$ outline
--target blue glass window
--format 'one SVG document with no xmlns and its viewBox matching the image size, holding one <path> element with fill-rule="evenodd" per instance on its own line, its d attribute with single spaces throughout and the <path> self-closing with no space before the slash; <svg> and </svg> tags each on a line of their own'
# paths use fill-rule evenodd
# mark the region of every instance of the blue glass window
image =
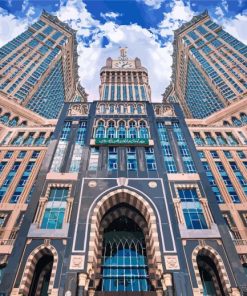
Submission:
<svg viewBox="0 0 247 296">
<path fill-rule="evenodd" d="M 97 171 L 98 167 L 99 151 L 99 147 L 91 147 L 90 154 L 90 156 L 88 168 L 89 171 Z"/>
<path fill-rule="evenodd" d="M 109 90 L 109 86 L 105 86 L 104 91 L 104 100 L 108 100 Z"/>
<path fill-rule="evenodd" d="M 134 147 L 127 147 L 127 169 L 130 171 L 136 171 L 137 169 L 137 163 L 136 152 L 136 148 Z"/>
<path fill-rule="evenodd" d="M 130 138 L 134 139 L 132 138 L 137 138 L 137 130 L 135 126 L 135 122 L 133 121 L 131 121 L 129 125 L 129 138 Z"/>
<path fill-rule="evenodd" d="M 158 131 L 161 144 L 162 148 L 163 155 L 166 169 L 168 173 L 176 173 L 177 171 L 174 158 L 172 152 L 170 145 L 168 134 L 164 123 L 160 123 L 159 121 L 158 126 Z"/>
<path fill-rule="evenodd" d="M 38 157 L 40 153 L 40 151 L 34 151 L 32 154 L 31 158 L 35 158 L 34 159 L 38 158 Z"/>
<path fill-rule="evenodd" d="M 26 153 L 26 151 L 20 151 L 18 155 L 19 160 L 20 159 L 23 159 L 25 157 Z"/>
<path fill-rule="evenodd" d="M 151 287 L 148 278 L 148 262 L 146 252 L 145 238 L 142 231 L 134 221 L 126 217 L 121 217 L 113 222 L 104 232 L 103 238 L 102 261 L 102 280 L 101 291 L 108 292 L 129 292 L 133 294 L 139 291 L 150 291 Z"/>
<path fill-rule="evenodd" d="M 12 157 L 13 153 L 13 151 L 7 151 L 4 157 L 6 159 L 10 159 Z"/>
<path fill-rule="evenodd" d="M 43 31 L 43 32 L 45 35 L 49 35 L 53 30 L 54 32 L 54 28 L 50 27 L 52 26 L 47 26 Z"/>
<path fill-rule="evenodd" d="M 178 145 L 183 162 L 185 170 L 185 172 L 190 173 L 195 173 L 196 171 L 196 169 L 190 152 L 186 141 L 183 135 L 182 130 L 180 127 L 178 122 L 174 122 L 172 123 L 173 129 L 173 131 L 176 137 Z"/>
<path fill-rule="evenodd" d="M 7 163 L 8 162 L 2 161 L 4 162 L 0 162 L 0 173 L 3 171 Z"/>
<path fill-rule="evenodd" d="M 3 198 L 9 187 L 9 185 L 10 185 L 18 170 L 20 165 L 20 162 L 15 162 L 12 167 L 5 179 L 1 187 L 0 188 L 0 200 L 1 202 Z"/>
<path fill-rule="evenodd" d="M 114 122 L 109 122 L 107 132 L 107 137 L 110 138 L 115 138 L 116 134 L 116 131 L 114 126 Z"/>
<path fill-rule="evenodd" d="M 224 153 L 225 156 L 229 159 L 233 158 L 232 157 L 232 155 L 230 151 L 225 150 Z"/>
<path fill-rule="evenodd" d="M 149 135 L 148 130 L 146 126 L 146 123 L 143 121 L 141 121 L 140 124 L 140 138 L 147 139 L 149 138 Z"/>
<path fill-rule="evenodd" d="M 115 147 L 109 147 L 108 150 L 108 170 L 110 171 L 117 170 L 118 168 L 118 159 L 117 148 Z"/>
<path fill-rule="evenodd" d="M 219 158 L 218 153 L 215 151 L 210 151 L 211 156 L 214 158 Z"/>
<path fill-rule="evenodd" d="M 119 125 L 118 132 L 118 136 L 121 140 L 122 139 L 126 138 L 126 133 L 125 122 L 120 122 Z"/>
<path fill-rule="evenodd" d="M 63 225 L 64 215 L 66 206 L 66 202 L 68 195 L 68 188 L 52 188 L 49 195 L 48 201 L 43 218 L 41 225 L 42 230 L 43 229 L 62 229 Z"/>
<path fill-rule="evenodd" d="M 111 85 L 111 100 L 114 100 L 115 96 L 115 86 L 113 85 Z"/>
<path fill-rule="evenodd" d="M 28 180 L 31 173 L 33 166 L 34 168 L 35 162 L 31 161 L 27 163 L 27 165 L 24 172 L 23 173 L 20 180 L 19 181 L 15 190 L 10 200 L 10 203 L 17 203 L 21 195 Z"/>
<path fill-rule="evenodd" d="M 150 171 L 155 171 L 157 168 L 155 159 L 154 150 L 152 147 L 145 147 L 145 154 L 147 170 Z"/>
<path fill-rule="evenodd" d="M 41 226 L 42 229 L 62 229 L 64 216 L 65 210 L 65 208 L 46 208 L 45 211 Z"/>
<path fill-rule="evenodd" d="M 243 159 L 247 157 L 246 156 L 244 152 L 242 151 L 237 151 L 237 153 L 239 157 L 239 158 Z M 6 157 L 5 156 L 5 158 L 6 158 Z"/>
<path fill-rule="evenodd" d="M 189 229 L 208 229 L 207 225 L 203 212 L 201 204 L 198 197 L 197 192 L 195 188 L 191 188 L 193 189 L 178 189 L 179 198 L 180 198 L 185 221 L 188 230 Z"/>
<path fill-rule="evenodd" d="M 229 194 L 231 196 L 233 203 L 240 203 L 240 200 L 236 192 L 228 175 L 222 163 L 223 162 L 217 161 L 215 163 L 220 174 L 225 184 Z"/>
<path fill-rule="evenodd" d="M 98 138 L 103 138 L 105 137 L 105 133 L 104 122 L 100 121 L 98 124 L 98 126 L 96 130 L 96 134 L 95 137 Z"/>
</svg>

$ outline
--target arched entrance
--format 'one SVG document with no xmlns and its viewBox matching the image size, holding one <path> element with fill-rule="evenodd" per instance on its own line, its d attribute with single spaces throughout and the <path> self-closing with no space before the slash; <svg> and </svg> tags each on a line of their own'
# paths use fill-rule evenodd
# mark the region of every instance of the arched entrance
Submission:
<svg viewBox="0 0 247 296">
<path fill-rule="evenodd" d="M 54 247 L 50 245 L 41 245 L 31 252 L 27 260 L 20 286 L 19 293 L 23 295 L 34 296 L 45 296 L 50 294 L 53 288 L 54 281 L 58 262 L 58 256 L 56 251 Z"/>
<path fill-rule="evenodd" d="M 29 291 L 29 296 L 44 296 L 48 295 L 49 284 L 50 280 L 53 262 L 53 256 L 50 254 L 46 254 L 41 257 L 36 264 L 32 280 Z"/>
<path fill-rule="evenodd" d="M 156 219 L 152 206 L 141 196 L 135 192 L 127 189 L 119 189 L 108 194 L 100 199 L 94 208 L 91 218 L 91 226 L 87 269 L 90 276 L 89 290 L 105 292 L 143 292 L 161 290 L 161 284 L 160 282 L 163 271 Z"/>
<path fill-rule="evenodd" d="M 231 291 L 231 287 L 229 279 L 222 259 L 216 250 L 206 244 L 205 246 L 197 246 L 194 250 L 192 256 L 192 260 L 197 281 L 199 288 L 203 295 L 208 296 L 213 296 L 217 295 L 222 296 L 229 295 L 229 291 Z"/>
<path fill-rule="evenodd" d="M 149 291 L 153 290 L 149 279 L 148 263 L 145 236 L 141 228 L 133 219 L 127 217 L 130 215 L 116 215 L 116 210 L 108 212 L 107 216 L 112 214 L 117 217 L 103 230 L 103 239 L 101 265 L 101 279 L 98 290 L 106 292 L 139 291 Z M 119 208 L 125 208 L 126 212 L 130 212 L 134 210 L 120 203 Z M 137 211 L 135 215 L 139 215 Z"/>
<path fill-rule="evenodd" d="M 200 253 L 197 257 L 197 262 L 199 269 L 202 284 L 203 288 L 203 295 L 207 296 L 224 295 L 224 292 L 223 287 L 221 283 L 217 269 L 214 263 L 211 258 Z"/>
</svg>

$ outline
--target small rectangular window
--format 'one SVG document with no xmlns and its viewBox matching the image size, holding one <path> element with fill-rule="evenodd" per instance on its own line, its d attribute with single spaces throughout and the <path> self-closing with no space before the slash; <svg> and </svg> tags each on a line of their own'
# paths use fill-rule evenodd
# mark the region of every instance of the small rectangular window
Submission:
<svg viewBox="0 0 247 296">
<path fill-rule="evenodd" d="M 153 147 L 145 147 L 145 151 L 146 163 L 148 171 L 155 171 L 157 169 L 156 164 L 155 158 L 154 151 Z"/>
<path fill-rule="evenodd" d="M 90 156 L 88 170 L 91 171 L 96 171 L 98 167 L 99 152 L 99 148 L 97 147 L 91 147 Z"/>
<path fill-rule="evenodd" d="M 113 170 L 117 170 L 118 168 L 118 161 L 117 148 L 115 147 L 109 147 L 108 150 L 108 170 L 113 171 Z"/>
</svg>

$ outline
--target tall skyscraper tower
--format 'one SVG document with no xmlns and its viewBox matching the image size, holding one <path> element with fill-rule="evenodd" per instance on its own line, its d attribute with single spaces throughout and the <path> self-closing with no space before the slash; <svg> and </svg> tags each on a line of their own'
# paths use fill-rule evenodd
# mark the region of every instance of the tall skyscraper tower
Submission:
<svg viewBox="0 0 247 296">
<path fill-rule="evenodd" d="M 80 295 L 86 296 L 131 295 L 135 296 L 210 295 L 241 295 L 245 289 L 246 279 L 227 227 L 222 217 L 178 103 L 164 104 L 151 102 L 148 84 L 148 71 L 137 66 L 126 70 L 126 63 L 133 65 L 136 60 L 128 59 L 125 49 L 121 49 L 120 58 L 111 60 L 113 64 L 101 69 L 102 80 L 99 100 L 92 102 L 66 102 L 60 115 L 58 123 L 39 174 L 33 193 L 11 256 L 4 271 L 0 292 L 4 295 Z M 120 76 L 119 83 L 114 81 L 113 95 L 102 98 L 102 90 L 113 83 L 110 77 L 107 83 L 108 67 L 112 78 Z M 142 75 L 146 77 L 146 99 L 141 95 Z M 134 95 L 133 99 L 125 95 L 124 86 L 131 86 Z M 129 85 L 123 80 L 124 75 L 132 77 Z M 117 89 L 120 85 L 120 96 Z"/>
<path fill-rule="evenodd" d="M 60 21 L 55 17 L 49 14 L 44 11 L 38 21 L 31 26 L 24 32 L 1 48 L 0 49 L 0 95 L 4 98 L 14 101 L 46 118 L 57 118 L 58 115 L 63 105 L 64 101 L 71 101 L 74 97 L 76 88 L 78 83 L 77 46 L 75 31 Z"/>
<path fill-rule="evenodd" d="M 197 16 L 193 17 L 193 19 L 175 31 L 174 36 L 174 42 L 172 83 L 167 91 L 168 93 L 170 88 L 174 88 L 177 98 L 185 113 L 186 117 L 193 118 L 204 118 L 225 107 L 239 100 L 247 97 L 247 84 L 246 80 L 247 68 L 246 60 L 247 54 L 247 46 L 242 43 L 232 36 L 211 20 L 207 12 Z"/>
<path fill-rule="evenodd" d="M 7 263 L 24 217 L 42 161 L 45 157 L 46 152 L 57 122 L 56 118 L 61 110 L 65 100 L 70 101 L 86 101 L 86 95 L 84 90 L 78 83 L 75 32 L 56 18 L 43 11 L 40 20 L 19 36 L 0 49 L 0 282 L 3 269 Z"/>
<path fill-rule="evenodd" d="M 219 206 L 243 266 L 247 271 L 247 150 L 247 106 L 246 83 L 247 66 L 246 62 L 247 46 L 237 40 L 210 19 L 207 13 L 203 13 L 184 25 L 175 32 L 172 82 L 164 94 L 164 102 L 179 102 L 186 116 L 186 121 L 207 175 L 208 180 L 214 193 L 214 197 Z"/>
</svg>

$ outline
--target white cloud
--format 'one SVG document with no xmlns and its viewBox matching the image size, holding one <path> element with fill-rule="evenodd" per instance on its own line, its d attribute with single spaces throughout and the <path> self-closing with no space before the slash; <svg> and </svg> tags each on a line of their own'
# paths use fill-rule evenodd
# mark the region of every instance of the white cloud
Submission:
<svg viewBox="0 0 247 296">
<path fill-rule="evenodd" d="M 225 11 L 228 12 L 228 4 L 227 0 L 222 0 L 221 3 Z"/>
<path fill-rule="evenodd" d="M 104 13 L 101 13 L 100 16 L 106 20 L 112 19 L 116 19 L 118 17 L 122 15 L 122 14 L 115 12 L 108 12 Z"/>
<path fill-rule="evenodd" d="M 26 9 L 27 9 L 29 4 L 29 0 L 23 0 L 22 7 L 22 12 L 26 11 Z"/>
<path fill-rule="evenodd" d="M 219 6 L 218 5 L 215 9 L 215 16 L 216 14 L 219 18 L 223 18 L 224 17 L 224 13 L 221 7 Z"/>
<path fill-rule="evenodd" d="M 56 12 L 52 12 L 57 15 L 61 21 L 68 23 L 73 29 L 77 30 L 78 42 L 78 54 L 79 74 L 81 83 L 89 94 L 89 100 L 94 100 L 98 99 L 98 87 L 100 83 L 99 73 L 101 67 L 105 65 L 107 57 L 117 57 L 119 54 L 119 46 L 128 46 L 128 55 L 133 58 L 138 57 L 141 59 L 143 66 L 148 69 L 153 101 L 161 101 L 161 95 L 170 81 L 172 59 L 171 57 L 173 48 L 171 41 L 173 34 L 173 30 L 177 29 L 181 24 L 190 20 L 194 14 L 189 5 L 184 4 L 183 0 L 173 0 L 170 4 L 170 12 L 164 14 L 163 19 L 156 28 L 146 29 L 137 24 L 123 25 L 116 24 L 115 20 L 118 16 L 113 12 L 109 12 L 103 15 L 109 19 L 103 24 L 92 16 L 84 3 L 80 0 L 73 0 L 65 1 L 61 0 Z M 26 29 L 29 23 L 34 21 L 34 8 L 30 5 L 26 13 L 27 17 L 20 19 L 0 8 L 0 46 L 11 40 Z M 222 16 L 215 21 L 221 22 L 226 30 L 237 38 L 247 43 L 247 11 L 243 12 L 230 19 L 225 18 L 222 8 Z M 102 42 L 103 38 L 107 38 L 108 44 L 102 49 Z M 161 44 L 161 38 L 166 40 L 166 44 Z M 169 36 L 168 41 L 165 39 Z"/>
<path fill-rule="evenodd" d="M 247 44 L 247 29 L 246 31 L 247 23 L 247 10 L 245 10 L 241 13 L 243 14 L 238 14 L 234 17 L 229 19 L 225 18 L 223 18 L 220 22 L 225 30 L 231 34 L 236 38 L 246 44 Z M 215 20 L 216 22 L 218 21 L 216 20 Z"/>
<path fill-rule="evenodd" d="M 160 8 L 162 3 L 164 3 L 164 0 L 140 0 L 138 1 L 142 1 L 148 6 L 150 6 L 155 9 L 159 9 Z"/>
<path fill-rule="evenodd" d="M 193 17 L 194 13 L 191 9 L 189 5 L 183 4 L 185 3 L 181 0 L 175 0 L 175 1 L 171 3 L 171 11 L 167 13 L 164 13 L 164 18 L 160 24 L 159 23 L 160 33 L 162 36 L 173 35 L 173 30 L 175 30 L 180 27 L 182 23 L 189 21 Z"/>
<path fill-rule="evenodd" d="M 8 13 L 7 11 L 0 7 L 0 47 L 2 46 L 14 38 L 21 33 L 26 29 L 28 25 L 28 21 L 25 17 L 25 19 L 19 19 L 17 18 L 13 15 Z"/>
</svg>

